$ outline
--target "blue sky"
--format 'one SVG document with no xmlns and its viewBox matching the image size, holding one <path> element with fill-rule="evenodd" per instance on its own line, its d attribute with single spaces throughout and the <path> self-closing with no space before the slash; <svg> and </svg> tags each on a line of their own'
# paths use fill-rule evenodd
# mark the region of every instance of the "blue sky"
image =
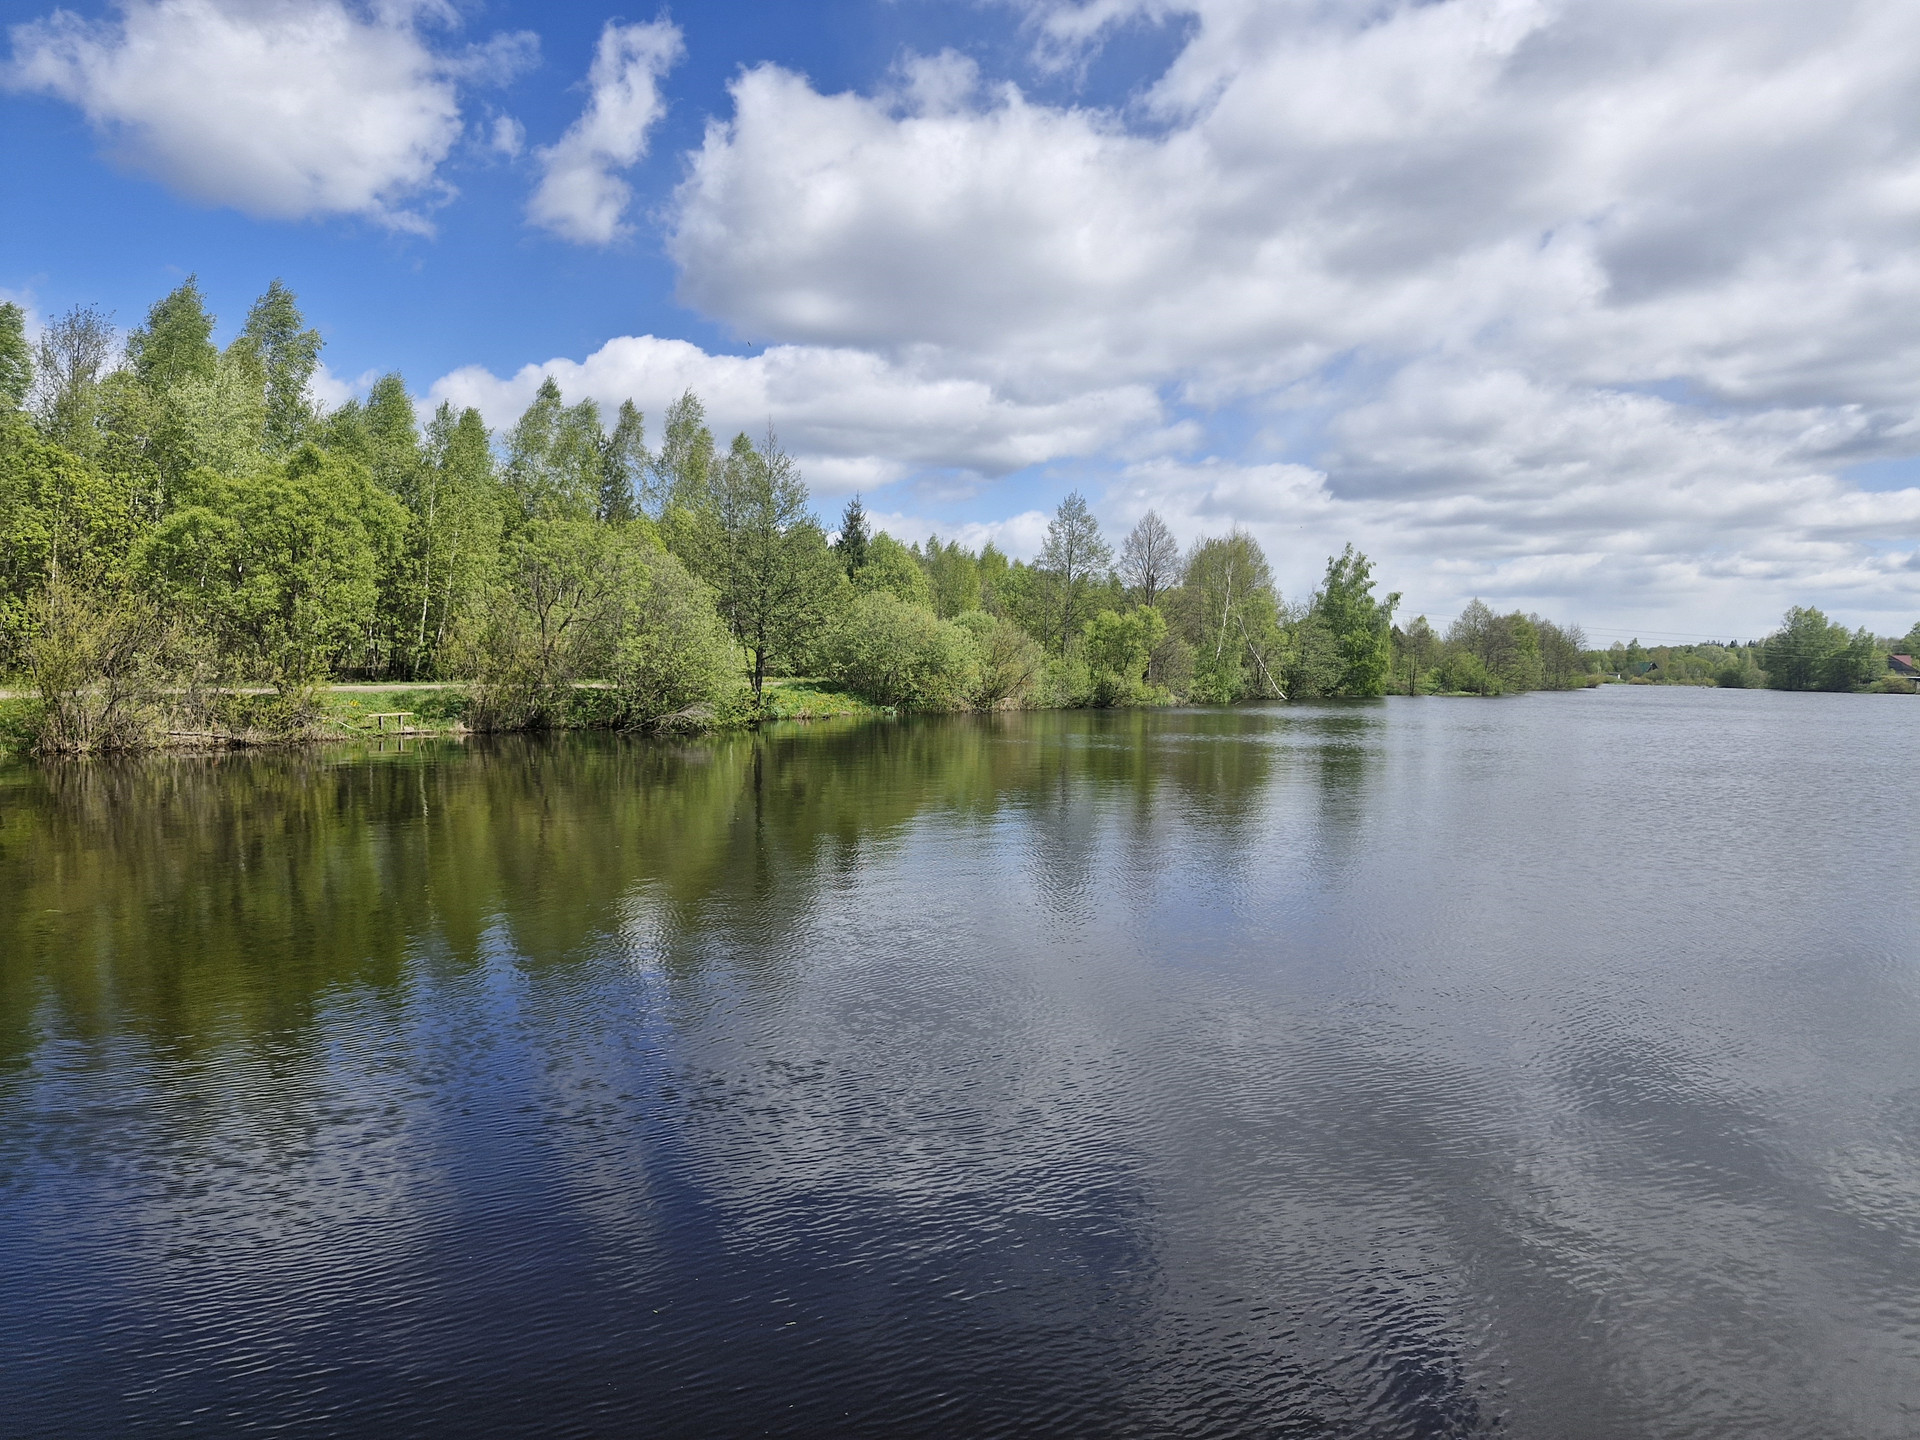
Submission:
<svg viewBox="0 0 1920 1440">
<path fill-rule="evenodd" d="M 421 398 L 474 404 L 503 425 L 545 376 L 610 405 L 631 394 L 650 414 L 691 384 L 725 427 L 776 423 L 829 514 L 856 488 L 898 533 L 941 532 L 1030 552 L 1057 497 L 1078 485 L 1113 531 L 1155 507 L 1185 540 L 1243 524 L 1265 544 L 1289 598 L 1309 590 L 1325 556 L 1354 539 L 1411 608 L 1444 617 L 1475 593 L 1614 633 L 1754 635 L 1804 601 L 1897 634 L 1920 612 L 1920 7 L 1884 0 L 1724 5 L 1705 0 L 1366 0 L 996 0 L 992 3 L 707 4 L 628 14 L 593 6 L 338 0 L 136 0 L 56 6 L 4 0 L 0 148 L 0 289 L 41 317 L 94 301 L 126 325 L 192 270 L 229 328 L 272 277 L 284 277 L 327 338 L 326 397 L 398 368 Z"/>
</svg>

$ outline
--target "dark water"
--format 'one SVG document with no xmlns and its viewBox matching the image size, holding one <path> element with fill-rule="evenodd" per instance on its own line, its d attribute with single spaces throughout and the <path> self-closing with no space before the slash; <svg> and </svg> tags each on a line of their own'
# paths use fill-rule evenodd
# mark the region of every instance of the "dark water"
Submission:
<svg viewBox="0 0 1920 1440">
<path fill-rule="evenodd" d="M 1041 1435 L 1910 1437 L 1920 1433 L 1920 936 L 1913 774 L 1920 700 L 1611 688 L 1591 694 L 1293 710 L 946 719 L 673 745 L 608 740 L 0 771 L 0 1433 L 7 1435 Z"/>
</svg>

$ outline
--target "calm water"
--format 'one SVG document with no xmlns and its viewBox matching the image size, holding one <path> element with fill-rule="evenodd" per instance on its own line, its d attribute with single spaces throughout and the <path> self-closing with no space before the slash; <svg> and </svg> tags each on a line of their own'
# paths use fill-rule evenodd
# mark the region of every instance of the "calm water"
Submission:
<svg viewBox="0 0 1920 1440">
<path fill-rule="evenodd" d="M 668 745 L 607 739 L 0 771 L 0 1433 L 7 1435 L 1042 1435 L 1910 1437 L 1920 1433 L 1920 913 L 1913 780 L 1920 700 L 1613 688 L 1588 694 L 1277 710 L 935 720 Z"/>
</svg>

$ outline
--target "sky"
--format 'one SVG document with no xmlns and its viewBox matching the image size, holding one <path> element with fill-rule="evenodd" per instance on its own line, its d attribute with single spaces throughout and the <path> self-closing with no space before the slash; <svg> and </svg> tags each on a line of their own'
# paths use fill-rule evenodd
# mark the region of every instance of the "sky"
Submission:
<svg viewBox="0 0 1920 1440">
<path fill-rule="evenodd" d="M 1897 636 L 1920 618 L 1920 12 L 1912 0 L 872 0 L 681 5 L 632 15 L 589 5 L 433 0 L 0 0 L 0 291 L 39 319 L 95 302 L 126 327 L 192 272 L 230 335 L 267 282 L 283 277 L 327 340 L 318 398 L 336 404 L 396 369 L 423 403 L 471 404 L 505 427 L 550 374 L 569 398 L 634 399 L 650 419 L 692 387 L 721 431 L 777 429 L 830 525 L 853 492 L 898 536 L 943 535 L 1031 556 L 1055 504 L 1078 488 L 1115 539 L 1151 507 L 1187 542 L 1242 525 L 1264 545 L 1286 598 L 1305 598 L 1331 554 L 1353 541 L 1410 613 L 1448 618 L 1473 596 L 1583 625 L 1593 641 L 1757 637 L 1797 603 Z"/>
</svg>

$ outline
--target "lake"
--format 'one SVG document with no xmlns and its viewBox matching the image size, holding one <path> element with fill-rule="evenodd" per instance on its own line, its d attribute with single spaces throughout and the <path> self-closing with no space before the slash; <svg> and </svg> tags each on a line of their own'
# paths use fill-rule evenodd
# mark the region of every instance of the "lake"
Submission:
<svg viewBox="0 0 1920 1440">
<path fill-rule="evenodd" d="M 1920 891 L 1912 782 L 1920 701 L 1611 686 L 1587 693 L 1240 710 L 1025 714 L 825 725 L 691 743 L 591 737 L 0 768 L 0 1433 L 10 1436 L 152 1435 L 662 1436 L 1909 1437 L 1920 1433 Z"/>
</svg>

